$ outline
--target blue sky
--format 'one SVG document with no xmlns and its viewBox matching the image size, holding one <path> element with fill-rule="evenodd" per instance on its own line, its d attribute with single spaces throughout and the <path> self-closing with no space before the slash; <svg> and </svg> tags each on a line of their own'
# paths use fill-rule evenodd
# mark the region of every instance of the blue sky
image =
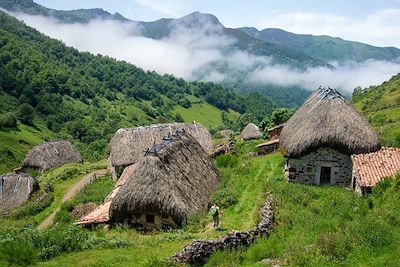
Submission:
<svg viewBox="0 0 400 267">
<path fill-rule="evenodd" d="M 322 1 L 308 0 L 255 0 L 251 1 L 239 0 L 235 1 L 227 0 L 97 0 L 37 0 L 35 1 L 49 8 L 68 10 L 82 8 L 102 8 L 112 13 L 118 12 L 130 19 L 135 20 L 152 21 L 164 17 L 178 18 L 196 10 L 201 12 L 215 14 L 226 27 L 254 26 L 259 29 L 276 27 L 297 33 L 306 33 L 318 35 L 328 35 L 340 37 L 345 39 L 363 42 L 379 46 L 393 46 L 400 47 L 400 0 L 326 0 Z"/>
</svg>

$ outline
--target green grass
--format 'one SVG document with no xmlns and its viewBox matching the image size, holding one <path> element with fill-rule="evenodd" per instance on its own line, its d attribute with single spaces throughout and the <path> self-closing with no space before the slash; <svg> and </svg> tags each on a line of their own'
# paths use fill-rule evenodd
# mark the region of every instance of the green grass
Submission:
<svg viewBox="0 0 400 267">
<path fill-rule="evenodd" d="M 400 147 L 400 74 L 392 77 L 389 81 L 385 82 L 381 85 L 377 86 L 373 86 L 367 89 L 362 92 L 354 93 L 352 101 L 356 109 L 363 113 L 381 136 L 381 142 L 383 146 L 389 146 Z"/>
<path fill-rule="evenodd" d="M 199 213 L 182 229 L 142 234 L 133 229 L 120 226 L 104 229 L 100 226 L 93 229 L 81 229 L 81 234 L 85 237 L 84 246 L 69 251 L 64 251 L 49 260 L 39 262 L 39 266 L 155 266 L 179 250 L 193 239 L 206 238 L 214 239 L 231 231 L 251 228 L 259 222 L 259 210 L 268 191 L 274 196 L 274 208 L 277 224 L 268 239 L 260 239 L 247 249 L 241 248 L 237 250 L 215 252 L 205 266 L 261 266 L 260 261 L 266 258 L 276 259 L 281 265 L 298 266 L 397 266 L 397 256 L 400 251 L 400 212 L 397 207 L 400 200 L 400 178 L 386 180 L 375 189 L 372 195 L 360 197 L 350 190 L 338 187 L 322 187 L 288 183 L 282 174 L 283 156 L 277 152 L 265 156 L 252 158 L 247 156 L 248 152 L 253 151 L 258 141 L 236 144 L 238 156 L 217 160 L 221 176 L 221 184 L 216 192 L 230 191 L 238 201 L 222 209 L 224 213 L 221 218 L 221 229 L 215 232 L 211 226 L 211 217 L 204 213 Z M 104 196 L 110 185 L 105 178 L 94 183 L 74 199 L 75 202 L 85 202 L 98 194 Z M 67 184 L 75 178 L 60 181 L 59 177 L 69 169 L 65 168 L 42 178 L 56 182 L 58 190 L 67 189 Z M 62 238 L 64 229 L 70 226 L 62 225 L 53 228 L 55 234 Z M 60 191 L 56 191 L 55 196 L 61 196 Z M 12 223 L 7 221 L 8 227 Z"/>
<path fill-rule="evenodd" d="M 400 176 L 395 180 L 390 178 L 378 186 L 372 195 L 364 197 L 359 197 L 352 191 L 337 187 L 329 187 L 309 186 L 297 184 L 288 184 L 278 171 L 274 175 L 269 177 L 267 181 L 267 187 L 274 195 L 274 209 L 276 216 L 277 225 L 270 236 L 266 239 L 260 239 L 248 249 L 243 249 L 236 251 L 223 251 L 215 253 L 205 266 L 264 266 L 259 262 L 266 258 L 274 259 L 284 265 L 299 266 L 398 266 L 397 254 L 400 250 L 400 213 L 396 204 L 400 199 Z"/>
<path fill-rule="evenodd" d="M 195 103 L 191 105 L 193 106 L 187 109 L 181 106 L 176 106 L 173 111 L 176 114 L 180 114 L 185 122 L 192 122 L 194 121 L 202 123 L 206 128 L 211 129 L 215 129 L 219 127 L 223 126 L 222 116 L 221 118 L 222 111 L 214 106 L 211 105 L 205 102 L 201 103 Z M 235 112 L 230 110 L 227 114 L 229 119 L 237 119 L 239 116 L 239 114 Z"/>
</svg>

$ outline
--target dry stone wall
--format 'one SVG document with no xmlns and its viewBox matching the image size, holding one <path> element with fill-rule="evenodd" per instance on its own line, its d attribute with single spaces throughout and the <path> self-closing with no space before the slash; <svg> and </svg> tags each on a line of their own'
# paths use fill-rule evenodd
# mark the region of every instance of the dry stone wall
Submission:
<svg viewBox="0 0 400 267">
<path fill-rule="evenodd" d="M 247 247 L 256 240 L 257 237 L 267 237 L 274 224 L 274 216 L 272 206 L 272 195 L 269 194 L 264 205 L 261 210 L 261 221 L 257 226 L 250 230 L 238 231 L 234 231 L 216 240 L 200 239 L 202 240 L 194 240 L 189 244 L 184 247 L 182 251 L 175 254 L 170 257 L 170 260 L 180 264 L 199 264 L 204 263 L 207 258 L 215 251 L 223 249 L 235 249 L 239 247 Z"/>
</svg>

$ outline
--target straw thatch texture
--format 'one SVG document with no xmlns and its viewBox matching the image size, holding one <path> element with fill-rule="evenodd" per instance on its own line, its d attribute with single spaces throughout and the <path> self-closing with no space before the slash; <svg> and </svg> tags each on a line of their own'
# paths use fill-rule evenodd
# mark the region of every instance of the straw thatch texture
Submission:
<svg viewBox="0 0 400 267">
<path fill-rule="evenodd" d="M 252 123 L 249 123 L 242 131 L 240 135 L 241 139 L 243 140 L 247 140 L 256 139 L 262 136 L 262 132 L 260 131 L 258 126 Z"/>
<path fill-rule="evenodd" d="M 121 188 L 113 199 L 110 209 L 110 217 L 112 221 L 122 221 L 128 218 L 134 214 L 141 214 L 147 212 L 151 212 L 159 214 L 163 216 L 170 216 L 179 225 L 183 220 L 197 211 L 207 208 L 209 197 L 217 185 L 219 179 L 219 175 L 217 170 L 205 151 L 200 145 L 191 135 L 182 132 L 164 139 L 162 143 L 156 145 L 146 153 L 146 156 L 139 162 L 136 170 L 133 174 Z"/>
<path fill-rule="evenodd" d="M 125 166 L 133 164 L 139 161 L 144 156 L 145 152 L 155 144 L 162 141 L 163 137 L 173 133 L 179 130 L 185 130 L 185 132 L 191 135 L 198 141 L 205 151 L 213 150 L 213 141 L 207 129 L 199 123 L 187 124 L 189 123 L 171 123 L 169 124 L 160 124 L 124 129 L 119 129 L 110 142 L 109 146 L 110 150 L 109 161 L 109 166 Z"/>
<path fill-rule="evenodd" d="M 306 154 L 310 151 L 322 146 L 333 148 L 347 155 L 365 153 L 378 150 L 380 146 L 379 136 L 377 134 L 369 124 L 343 97 L 338 91 L 330 88 L 320 88 L 299 108 L 282 129 L 280 139 L 281 147 L 285 156 L 291 157 L 300 156 Z"/>
<path fill-rule="evenodd" d="M 80 154 L 73 146 L 70 142 L 66 140 L 61 140 L 63 141 L 46 142 L 38 145 L 33 148 L 28 154 L 24 160 L 22 165 L 22 169 L 29 168 L 37 168 L 42 173 L 50 169 L 61 166 L 68 163 L 78 163 L 82 162 L 82 157 Z"/>
<path fill-rule="evenodd" d="M 5 175 L 0 175 L 0 211 L 7 211 L 12 209 L 23 204 L 28 200 L 32 193 L 39 189 L 39 186 L 35 178 L 26 174 L 9 174 Z"/>
</svg>

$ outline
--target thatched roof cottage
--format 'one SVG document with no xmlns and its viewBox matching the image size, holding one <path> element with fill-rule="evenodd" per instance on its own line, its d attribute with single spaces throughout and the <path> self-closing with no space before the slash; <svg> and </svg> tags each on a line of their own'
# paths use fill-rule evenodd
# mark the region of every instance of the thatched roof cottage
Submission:
<svg viewBox="0 0 400 267">
<path fill-rule="evenodd" d="M 247 140 L 256 139 L 261 137 L 262 136 L 262 132 L 260 131 L 258 126 L 252 123 L 249 123 L 242 131 L 240 135 L 241 139 L 246 141 Z"/>
<path fill-rule="evenodd" d="M 194 137 L 204 150 L 208 151 L 213 149 L 213 142 L 211 136 L 206 128 L 199 123 L 195 123 L 191 124 L 187 123 L 170 123 L 168 124 L 159 124 L 123 129 L 119 129 L 110 142 L 109 146 L 110 152 L 108 162 L 109 170 L 114 180 L 118 179 L 124 168 L 132 164 L 137 163 L 154 144 L 161 142 L 164 137 L 177 131 L 183 130 L 187 133 Z"/>
<path fill-rule="evenodd" d="M 283 128 L 280 137 L 280 145 L 283 153 L 287 159 L 285 171 L 289 181 L 311 184 L 330 185 L 335 185 L 351 186 L 352 164 L 351 155 L 376 151 L 380 148 L 379 136 L 368 123 L 344 98 L 338 91 L 330 88 L 321 88 L 314 93 L 309 98 L 296 112 L 289 120 Z"/>
<path fill-rule="evenodd" d="M 54 168 L 70 163 L 81 163 L 83 159 L 79 152 L 76 149 L 68 140 L 62 140 L 60 141 L 46 142 L 35 146 L 34 148 L 29 151 L 26 157 L 23 162 L 21 169 L 17 170 L 20 172 L 28 172 L 29 169 L 33 169 L 37 170 L 41 173 Z"/>
<path fill-rule="evenodd" d="M 165 138 L 162 142 L 152 147 L 140 161 L 132 175 L 120 189 L 113 199 L 110 208 L 110 219 L 114 222 L 128 222 L 139 227 L 150 228 L 179 227 L 184 220 L 198 211 L 207 209 L 209 198 L 219 182 L 219 173 L 205 151 L 197 141 L 190 135 L 184 132 L 178 132 Z"/>
<path fill-rule="evenodd" d="M 27 201 L 33 192 L 38 191 L 39 187 L 38 183 L 35 178 L 26 174 L 23 173 L 19 174 L 14 174 L 0 175 L 0 212 L 8 211 L 12 209 L 21 205 Z"/>
</svg>

